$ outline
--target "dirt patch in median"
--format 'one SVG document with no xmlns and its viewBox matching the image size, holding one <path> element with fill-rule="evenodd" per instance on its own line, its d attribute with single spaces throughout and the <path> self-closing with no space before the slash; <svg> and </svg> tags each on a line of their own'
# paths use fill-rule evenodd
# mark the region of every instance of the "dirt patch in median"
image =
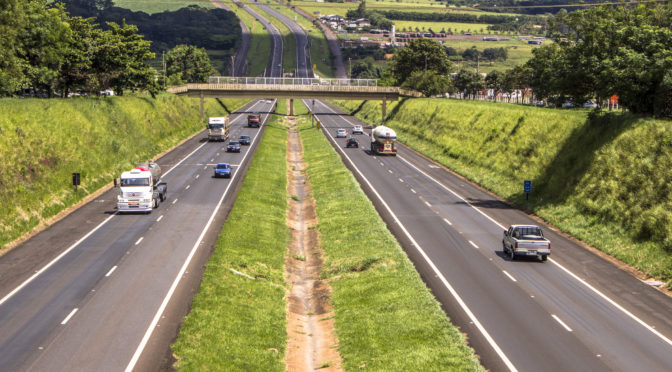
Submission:
<svg viewBox="0 0 672 372">
<path fill-rule="evenodd" d="M 288 192 L 291 197 L 287 223 L 291 230 L 291 240 L 285 266 L 285 279 L 292 286 L 288 295 L 287 324 L 288 341 L 287 346 L 286 361 L 287 371 L 342 371 L 340 356 L 338 352 L 338 341 L 335 335 L 333 313 L 330 302 L 330 285 L 318 279 L 323 263 L 316 226 L 317 220 L 310 185 L 305 176 L 305 166 L 302 148 L 295 120 L 289 119 L 288 149 L 287 153 L 288 171 Z"/>
</svg>

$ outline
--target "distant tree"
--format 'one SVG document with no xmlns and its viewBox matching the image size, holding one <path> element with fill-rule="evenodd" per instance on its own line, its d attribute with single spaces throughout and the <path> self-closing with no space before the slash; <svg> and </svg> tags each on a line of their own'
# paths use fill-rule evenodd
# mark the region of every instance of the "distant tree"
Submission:
<svg viewBox="0 0 672 372">
<path fill-rule="evenodd" d="M 202 83 L 207 82 L 209 77 L 218 73 L 212 65 L 205 49 L 189 45 L 182 44 L 168 51 L 165 56 L 166 68 L 166 75 L 173 84 L 192 83 Z"/>
<path fill-rule="evenodd" d="M 481 54 L 475 46 L 472 46 L 472 47 L 465 50 L 461 55 L 464 60 L 475 61 L 479 58 Z"/>
<path fill-rule="evenodd" d="M 503 86 L 504 74 L 496 70 L 494 70 L 487 74 L 485 81 L 485 87 L 488 89 L 493 89 L 495 93 L 503 92 Z"/>
<path fill-rule="evenodd" d="M 444 46 L 444 50 L 449 57 L 452 56 L 457 56 L 458 54 L 457 50 L 455 48 L 445 45 Z"/>
<path fill-rule="evenodd" d="M 433 71 L 440 75 L 446 75 L 453 71 L 454 66 L 449 60 L 442 46 L 430 39 L 415 39 L 405 47 L 400 49 L 395 55 L 392 62 L 391 70 L 398 84 L 402 84 L 414 71 Z"/>
<path fill-rule="evenodd" d="M 402 87 L 416 90 L 421 92 L 428 97 L 439 95 L 453 90 L 452 82 L 450 78 L 446 76 L 438 74 L 437 72 L 429 70 L 431 71 L 415 71 L 406 79 L 402 85 Z"/>
<path fill-rule="evenodd" d="M 484 89 L 485 85 L 484 80 L 481 75 L 475 72 L 463 69 L 463 70 L 458 71 L 454 79 L 453 83 L 458 92 L 462 92 L 467 95 L 473 97 L 479 91 Z"/>
<path fill-rule="evenodd" d="M 363 18 L 366 17 L 367 12 L 366 7 L 366 1 L 364 0 L 362 0 L 358 6 L 355 13 L 355 17 L 359 18 Z"/>
</svg>

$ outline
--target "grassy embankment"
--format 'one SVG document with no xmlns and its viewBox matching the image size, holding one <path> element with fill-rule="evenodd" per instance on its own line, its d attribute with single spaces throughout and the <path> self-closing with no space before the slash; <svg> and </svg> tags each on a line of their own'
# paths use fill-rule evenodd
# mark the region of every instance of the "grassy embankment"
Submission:
<svg viewBox="0 0 672 372">
<path fill-rule="evenodd" d="M 283 45 L 282 72 L 294 72 L 296 68 L 296 40 L 290 29 L 279 20 L 275 18 L 254 3 L 252 3 L 247 5 L 267 20 L 277 28 L 282 35 Z"/>
<path fill-rule="evenodd" d="M 176 365 L 179 370 L 195 371 L 212 370 L 285 371 L 284 358 L 286 343 L 285 297 L 287 289 L 283 274 L 284 261 L 289 239 L 289 232 L 286 222 L 287 200 L 286 183 L 286 128 L 281 125 L 277 117 L 273 117 L 268 125 L 239 192 L 234 206 L 221 232 L 213 253 L 207 265 L 199 292 L 194 299 L 190 313 L 186 316 L 178 338 L 172 349 L 178 360 Z M 278 111 L 284 110 L 284 102 L 279 102 Z M 251 277 L 247 277 L 234 273 L 232 269 Z"/>
<path fill-rule="evenodd" d="M 388 105 L 388 125 L 396 130 L 401 141 L 501 196 L 545 219 L 562 230 L 672 286 L 672 129 L 667 121 L 639 118 L 626 113 L 608 113 L 592 116 L 585 110 L 561 110 L 506 104 L 438 99 L 411 99 Z M 356 115 L 367 122 L 380 124 L 380 102 L 367 102 Z M 523 192 L 523 180 L 532 180 L 533 192 L 527 201 Z M 339 105 L 352 112 L 362 102 L 342 101 Z"/>
<path fill-rule="evenodd" d="M 477 360 L 457 329 L 452 326 L 354 179 L 320 132 L 310 127 L 309 119 L 299 118 L 308 175 L 317 205 L 320 240 L 326 259 L 322 277 L 330 281 L 340 353 L 346 370 L 356 370 L 362 365 L 371 370 L 438 370 L 481 370 Z M 230 215 L 221 233 L 213 255 L 207 266 L 202 285 L 173 348 L 179 370 L 285 370 L 284 355 L 286 344 L 285 313 L 287 284 L 283 280 L 283 268 L 289 237 L 285 219 L 287 205 L 285 156 L 287 131 L 274 118 L 267 129 Z M 297 104 L 296 113 L 306 114 L 305 106 Z M 278 106 L 278 112 L 285 112 L 286 108 L 283 100 Z M 254 279 L 235 274 L 231 269 L 244 273 Z"/>
<path fill-rule="evenodd" d="M 7 244 L 20 237 L 66 208 L 80 201 L 89 194 L 108 184 L 123 171 L 131 168 L 137 163 L 152 158 L 203 128 L 199 115 L 199 100 L 164 94 L 154 99 L 138 96 L 68 99 L 0 99 L 0 168 L 0 239 L 0 253 L 5 252 Z M 205 107 L 206 115 L 221 115 L 224 111 L 215 100 L 207 99 Z M 71 184 L 73 172 L 81 172 L 81 185 L 76 192 Z M 241 106 L 245 100 L 227 100 L 226 104 L 231 109 Z"/>
<path fill-rule="evenodd" d="M 326 37 L 322 32 L 320 28 L 316 26 L 300 14 L 285 6 L 280 6 L 275 9 L 291 19 L 296 18 L 296 23 L 300 25 L 306 32 L 310 41 L 311 46 L 310 51 L 311 63 L 316 66 L 314 73 L 323 78 L 333 78 L 335 74 L 333 70 L 332 59 L 331 54 Z M 294 5 L 292 2 L 290 6 Z"/>
<path fill-rule="evenodd" d="M 248 65 L 245 76 L 262 76 L 266 68 L 270 54 L 271 46 L 271 36 L 261 22 L 256 21 L 251 15 L 230 0 L 221 0 L 221 2 L 227 5 L 236 15 L 240 19 L 241 19 L 248 28 L 251 36 L 250 46 L 247 57 Z M 225 75 L 229 75 L 228 71 Z"/>
<path fill-rule="evenodd" d="M 322 133 L 310 127 L 308 120 L 301 128 L 307 171 L 316 203 L 320 241 L 326 259 L 321 277 L 329 282 L 332 288 L 331 300 L 335 313 L 335 325 L 339 340 L 339 349 L 346 370 L 357 370 L 364 367 L 368 370 L 384 371 L 457 371 L 482 370 L 472 350 L 468 347 L 462 334 L 452 325 L 379 215 L 350 172 L 345 167 Z"/>
</svg>

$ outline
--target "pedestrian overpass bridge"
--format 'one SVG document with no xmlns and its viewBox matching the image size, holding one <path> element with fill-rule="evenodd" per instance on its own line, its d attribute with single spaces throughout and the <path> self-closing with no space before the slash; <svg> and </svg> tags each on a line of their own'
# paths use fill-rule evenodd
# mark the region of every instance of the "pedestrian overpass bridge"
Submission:
<svg viewBox="0 0 672 372">
<path fill-rule="evenodd" d="M 290 115 L 293 115 L 293 99 L 324 99 L 347 100 L 381 100 L 383 119 L 386 114 L 386 101 L 395 101 L 402 97 L 423 97 L 419 92 L 402 89 L 398 87 L 378 86 L 376 79 L 335 79 L 313 78 L 284 78 L 262 77 L 210 77 L 208 83 L 192 83 L 170 87 L 166 90 L 170 93 L 192 97 L 197 97 L 201 99 L 201 118 L 203 118 L 203 98 L 290 98 Z"/>
</svg>

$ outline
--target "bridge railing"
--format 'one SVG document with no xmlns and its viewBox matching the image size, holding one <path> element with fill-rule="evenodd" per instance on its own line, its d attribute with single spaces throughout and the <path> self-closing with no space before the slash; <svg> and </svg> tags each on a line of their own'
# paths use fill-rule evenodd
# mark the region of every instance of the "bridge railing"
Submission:
<svg viewBox="0 0 672 372">
<path fill-rule="evenodd" d="M 300 85 L 315 86 L 346 86 L 369 87 L 373 87 L 377 86 L 377 79 L 343 79 L 321 78 L 302 78 L 296 77 L 292 78 L 284 77 L 239 77 L 213 76 L 207 81 L 211 84 L 223 84 L 264 85 Z"/>
</svg>

